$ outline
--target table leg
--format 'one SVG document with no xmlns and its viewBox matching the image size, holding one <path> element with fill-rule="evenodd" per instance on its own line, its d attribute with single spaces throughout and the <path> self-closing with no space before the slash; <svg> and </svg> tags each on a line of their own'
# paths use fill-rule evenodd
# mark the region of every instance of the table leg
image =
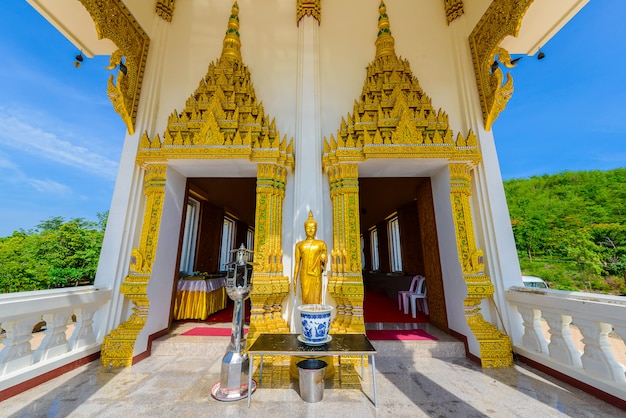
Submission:
<svg viewBox="0 0 626 418">
<path fill-rule="evenodd" d="M 259 386 L 260 386 L 262 382 L 263 366 L 263 356 L 261 353 L 260 360 L 260 371 L 259 382 Z"/>
<path fill-rule="evenodd" d="M 370 357 L 372 365 L 372 375 L 373 381 L 374 401 L 375 406 L 377 409 L 378 403 L 376 379 L 375 355 L 370 355 Z"/>
<path fill-rule="evenodd" d="M 364 380 L 365 376 L 364 361 L 365 355 L 361 355 L 361 366 L 362 364 L 361 373 L 361 379 Z"/>
<path fill-rule="evenodd" d="M 252 390 L 251 392 L 252 386 L 252 378 L 254 357 L 251 353 L 249 359 L 249 365 L 248 386 L 248 408 L 250 408 L 251 404 Z"/>
</svg>

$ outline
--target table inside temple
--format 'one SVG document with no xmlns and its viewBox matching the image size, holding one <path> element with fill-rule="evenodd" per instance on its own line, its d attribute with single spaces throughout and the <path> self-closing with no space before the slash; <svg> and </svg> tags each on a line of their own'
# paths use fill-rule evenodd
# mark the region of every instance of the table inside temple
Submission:
<svg viewBox="0 0 626 418">
<path fill-rule="evenodd" d="M 174 311 L 174 320 L 187 319 L 197 319 L 204 320 L 210 315 L 218 311 L 226 308 L 228 300 L 225 288 L 226 281 L 225 277 L 214 277 L 206 278 L 203 276 L 189 276 L 179 280 L 177 288 Z"/>
<path fill-rule="evenodd" d="M 342 355 L 347 356 L 361 355 L 362 359 L 361 377 L 364 378 L 364 356 L 369 356 L 371 365 L 373 392 L 374 397 L 373 402 L 377 408 L 376 374 L 375 361 L 376 350 L 365 334 L 333 334 L 331 342 L 321 345 L 313 346 L 305 344 L 298 339 L 299 334 L 261 334 L 248 349 L 249 363 L 248 387 L 252 387 L 252 380 L 254 360 L 254 356 L 260 356 L 260 372 L 258 376 L 262 376 L 263 356 L 267 355 L 326 356 Z M 248 408 L 250 406 L 252 396 L 248 396 Z M 262 383 L 260 378 L 259 387 Z"/>
</svg>

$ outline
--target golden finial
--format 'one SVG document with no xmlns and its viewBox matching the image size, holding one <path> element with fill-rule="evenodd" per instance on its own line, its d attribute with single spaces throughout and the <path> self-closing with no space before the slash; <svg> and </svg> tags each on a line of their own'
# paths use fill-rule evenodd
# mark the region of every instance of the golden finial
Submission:
<svg viewBox="0 0 626 418">
<path fill-rule="evenodd" d="M 377 49 L 376 54 L 376 59 L 386 55 L 391 55 L 395 56 L 395 51 L 394 47 L 395 41 L 391 34 L 389 20 L 386 11 L 386 7 L 383 0 L 379 6 L 378 33 L 378 37 L 375 43 Z"/>
<path fill-rule="evenodd" d="M 237 2 L 235 1 L 232 7 L 227 29 L 223 44 L 223 49 L 221 59 L 230 58 L 241 62 L 242 60 L 240 49 L 241 47 L 241 43 L 238 30 L 239 30 L 239 16 L 238 18 L 239 8 Z"/>
</svg>

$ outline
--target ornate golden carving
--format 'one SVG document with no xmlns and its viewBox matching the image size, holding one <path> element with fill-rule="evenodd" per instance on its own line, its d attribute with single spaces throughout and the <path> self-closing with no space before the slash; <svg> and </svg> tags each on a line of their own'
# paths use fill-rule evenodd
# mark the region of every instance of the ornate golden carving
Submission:
<svg viewBox="0 0 626 418">
<path fill-rule="evenodd" d="M 288 143 L 286 136 L 281 139 L 274 120 L 265 114 L 262 103 L 258 102 L 252 84 L 249 70 L 242 62 L 240 48 L 238 8 L 236 1 L 233 6 L 223 44 L 221 58 L 216 62 L 210 64 L 207 73 L 196 90 L 186 101 L 185 109 L 180 113 L 175 110 L 169 117 L 167 129 L 163 136 L 163 141 L 157 134 L 151 141 L 146 131 L 141 137 L 137 159 L 139 164 L 177 159 L 240 159 L 247 158 L 254 162 L 279 164 L 293 169 L 294 160 L 292 139 Z"/>
<path fill-rule="evenodd" d="M 513 81 L 511 75 L 507 72 L 506 81 L 503 85 L 504 76 L 499 67 L 492 70 L 492 66 L 498 54 L 497 60 L 511 68 L 510 57 L 506 51 L 498 46 L 507 35 L 517 36 L 524 15 L 533 0 L 494 0 L 476 25 L 469 37 L 470 46 L 480 98 L 482 111 L 486 130 L 490 130 L 493 123 L 504 109 L 513 92 Z"/>
<path fill-rule="evenodd" d="M 510 338 L 504 334 L 495 326 L 485 321 L 481 314 L 479 305 L 482 300 L 492 296 L 494 292 L 494 287 L 489 278 L 484 275 L 484 263 L 482 250 L 478 249 L 476 245 L 471 207 L 471 190 L 472 168 L 469 164 L 455 163 L 449 165 L 452 209 L 460 264 L 468 290 L 468 294 L 464 303 L 466 319 L 470 328 L 479 342 L 481 360 L 483 367 L 499 367 L 511 365 L 513 360 Z"/>
<path fill-rule="evenodd" d="M 167 21 L 171 22 L 173 16 L 175 5 L 175 0 L 156 0 L 155 11 L 158 15 Z"/>
<path fill-rule="evenodd" d="M 389 21 L 384 3 L 379 6 L 378 36 L 376 43 L 376 58 L 367 68 L 367 76 L 359 102 L 355 100 L 353 113 L 342 119 L 336 138 L 331 134 L 330 140 L 324 139 L 323 165 L 327 167 L 344 162 L 364 161 L 369 158 L 433 158 L 472 162 L 477 163 L 482 159 L 477 141 L 472 131 L 465 137 L 459 133 L 455 138 L 449 127 L 447 114 L 440 109 L 435 110 L 430 99 L 421 88 L 417 79 L 413 75 L 408 61 L 398 58 L 395 52 Z"/>
<path fill-rule="evenodd" d="M 361 267 L 360 232 L 359 189 L 358 182 L 358 165 L 353 163 L 334 165 L 328 168 L 331 201 L 333 208 L 333 243 L 330 262 L 331 266 L 331 273 L 329 279 L 328 290 L 337 303 L 337 314 L 331 326 L 331 332 L 338 333 L 364 333 L 363 306 L 364 291 Z"/>
<path fill-rule="evenodd" d="M 448 26 L 449 24 L 464 13 L 463 0 L 444 0 L 444 5 L 446 16 Z"/>
<path fill-rule="evenodd" d="M 317 20 L 319 25 L 321 22 L 321 0 L 297 0 L 296 13 L 297 24 L 299 27 L 300 20 L 305 16 L 311 16 Z"/>
<path fill-rule="evenodd" d="M 133 312 L 127 321 L 122 323 L 104 338 L 101 356 L 102 365 L 114 367 L 127 367 L 132 365 L 134 346 L 137 336 L 145 324 L 149 310 L 149 300 L 147 296 L 147 287 L 150 279 L 159 236 L 165 186 L 166 166 L 158 164 L 147 167 L 144 178 L 144 193 L 146 197 L 146 202 L 139 248 L 131 250 L 130 274 L 125 278 L 120 287 L 120 292 L 134 303 Z"/>
<path fill-rule="evenodd" d="M 287 173 L 286 168 L 275 164 L 259 164 L 257 171 L 257 184 L 255 226 L 255 266 L 252 278 L 253 287 L 250 294 L 251 304 L 251 315 L 249 332 L 247 341 L 249 345 L 263 332 L 285 333 L 289 332 L 289 327 L 282 315 L 282 301 L 289 291 L 289 278 L 283 275 L 282 252 L 282 207 L 284 199 Z"/>
<path fill-rule="evenodd" d="M 125 72 L 119 70 L 117 82 L 113 82 L 113 75 L 108 79 L 107 93 L 116 111 L 125 123 L 129 133 L 133 135 L 142 81 L 145 68 L 150 39 L 120 0 L 80 0 L 90 14 L 95 24 L 99 39 L 106 38 L 111 40 L 120 49 L 112 55 L 112 64 L 119 65 L 124 57 Z"/>
</svg>

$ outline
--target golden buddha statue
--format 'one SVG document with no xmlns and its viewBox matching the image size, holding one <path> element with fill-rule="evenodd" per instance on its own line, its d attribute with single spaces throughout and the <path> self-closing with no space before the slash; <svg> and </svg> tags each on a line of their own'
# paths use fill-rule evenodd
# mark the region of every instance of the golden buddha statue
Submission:
<svg viewBox="0 0 626 418">
<path fill-rule="evenodd" d="M 322 296 L 323 280 L 322 275 L 325 269 L 328 256 L 326 243 L 324 241 L 315 239 L 317 228 L 317 224 L 311 210 L 304 224 L 304 228 L 306 235 L 306 239 L 297 243 L 295 249 L 293 284 L 294 295 L 297 295 L 297 284 L 298 278 L 300 279 L 302 298 L 302 304 L 322 304 Z M 290 375 L 294 378 L 298 378 L 298 372 L 296 364 L 300 361 L 310 358 L 314 358 L 322 360 L 327 363 L 325 378 L 329 378 L 333 376 L 335 370 L 332 356 L 318 357 L 320 356 L 291 356 Z"/>
<path fill-rule="evenodd" d="M 297 294 L 297 284 L 298 278 L 300 278 L 302 297 L 302 304 L 322 304 L 322 274 L 325 269 L 327 260 L 327 247 L 324 241 L 315 239 L 315 235 L 317 230 L 317 223 L 313 217 L 312 211 L 310 211 L 307 219 L 304 224 L 306 239 L 297 243 L 295 249 L 295 265 L 293 277 L 293 282 L 294 294 Z"/>
</svg>

